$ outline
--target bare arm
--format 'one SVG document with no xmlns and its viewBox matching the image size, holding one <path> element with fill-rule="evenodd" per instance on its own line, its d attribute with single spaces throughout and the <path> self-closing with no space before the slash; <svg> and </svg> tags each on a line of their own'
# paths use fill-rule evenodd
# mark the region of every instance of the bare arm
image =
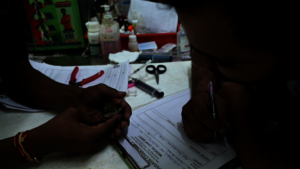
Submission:
<svg viewBox="0 0 300 169">
<path fill-rule="evenodd" d="M 24 104 L 36 107 L 50 109 L 63 110 L 71 106 L 76 107 L 79 102 L 79 98 L 81 94 L 83 89 L 76 87 L 68 86 L 54 81 L 36 70 L 32 68 L 28 60 L 27 60 L 12 66 L 9 66 L 7 71 L 1 73 L 5 84 L 8 88 L 10 93 L 12 94 L 12 98 Z"/>
</svg>

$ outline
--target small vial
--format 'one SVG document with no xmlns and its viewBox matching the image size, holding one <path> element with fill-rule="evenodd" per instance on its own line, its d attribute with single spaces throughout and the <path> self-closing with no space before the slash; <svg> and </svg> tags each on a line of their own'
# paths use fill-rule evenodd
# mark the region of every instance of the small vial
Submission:
<svg viewBox="0 0 300 169">
<path fill-rule="evenodd" d="M 128 90 L 126 94 L 126 96 L 131 97 L 129 96 L 133 96 L 136 97 L 137 95 L 137 90 L 133 91 Z"/>
</svg>

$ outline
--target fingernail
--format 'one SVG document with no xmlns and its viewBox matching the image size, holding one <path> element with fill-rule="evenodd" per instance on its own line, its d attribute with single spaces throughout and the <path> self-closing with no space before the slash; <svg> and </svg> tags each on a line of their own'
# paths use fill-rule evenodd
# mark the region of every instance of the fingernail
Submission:
<svg viewBox="0 0 300 169">
<path fill-rule="evenodd" d="M 221 129 L 220 131 L 219 129 L 219 133 L 224 134 L 226 133 L 226 130 L 225 129 Z"/>
</svg>

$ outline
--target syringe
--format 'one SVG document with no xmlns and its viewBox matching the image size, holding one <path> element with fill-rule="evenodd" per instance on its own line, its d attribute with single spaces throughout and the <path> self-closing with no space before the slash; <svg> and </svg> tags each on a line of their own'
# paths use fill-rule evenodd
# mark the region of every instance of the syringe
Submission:
<svg viewBox="0 0 300 169">
<path fill-rule="evenodd" d="M 148 93 L 153 97 L 153 96 L 158 98 L 162 98 L 164 96 L 164 92 L 160 92 L 156 89 L 150 86 L 142 81 L 138 79 L 133 78 L 133 80 L 135 84 L 135 86 Z"/>
</svg>

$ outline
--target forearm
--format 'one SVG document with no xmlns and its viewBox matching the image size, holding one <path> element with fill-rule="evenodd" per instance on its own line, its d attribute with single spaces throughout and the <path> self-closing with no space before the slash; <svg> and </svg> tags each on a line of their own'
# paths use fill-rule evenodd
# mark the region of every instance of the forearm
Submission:
<svg viewBox="0 0 300 169">
<path fill-rule="evenodd" d="M 21 164 L 23 159 L 22 160 L 22 156 L 19 153 L 17 149 L 15 148 L 14 143 L 14 138 L 12 137 L 2 140 L 0 140 L 0 156 L 1 166 L 4 168 L 13 167 L 13 166 Z"/>
<path fill-rule="evenodd" d="M 192 55 L 192 95 L 194 95 L 199 92 L 204 91 L 206 91 L 206 87 L 208 87 L 208 81 L 212 81 L 217 77 L 215 74 L 215 66 L 213 61 L 208 59 L 208 58 L 195 52 L 192 52 L 191 57 Z"/>
<path fill-rule="evenodd" d="M 79 102 L 79 98 L 83 89 L 62 84 L 56 82 L 34 69 L 33 69 L 28 61 L 16 64 L 14 67 L 15 69 L 9 70 L 10 74 L 4 74 L 4 81 L 6 84 L 13 99 L 19 102 L 24 103 L 28 105 L 41 108 L 61 110 L 65 109 L 72 106 L 76 108 Z"/>
<path fill-rule="evenodd" d="M 235 134 L 228 138 L 232 141 L 232 144 L 238 156 L 242 163 L 243 169 L 283 169 L 287 168 L 291 169 L 296 168 L 284 155 L 280 153 L 276 147 L 271 147 L 262 136 L 258 136 L 257 132 L 251 131 L 252 130 L 245 128 L 247 129 L 241 130 L 239 131 Z"/>
</svg>

